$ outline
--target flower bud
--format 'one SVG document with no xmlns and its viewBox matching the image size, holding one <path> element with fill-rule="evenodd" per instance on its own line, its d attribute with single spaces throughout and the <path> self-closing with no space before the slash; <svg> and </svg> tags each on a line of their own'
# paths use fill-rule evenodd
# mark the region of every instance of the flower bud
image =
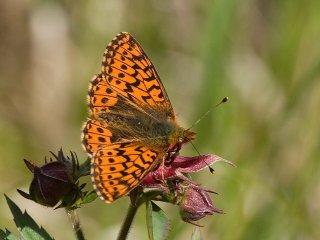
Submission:
<svg viewBox="0 0 320 240">
<path fill-rule="evenodd" d="M 52 153 L 54 159 L 49 159 L 52 161 L 46 163 L 42 166 L 37 166 L 28 160 L 24 160 L 28 168 L 33 174 L 33 179 L 30 185 L 29 190 L 29 194 L 19 190 L 18 191 L 22 196 L 26 198 L 34 201 L 45 206 L 54 207 L 61 201 L 64 205 L 69 205 L 63 200 L 74 201 L 77 199 L 78 189 L 76 182 L 76 170 L 79 168 L 78 161 L 75 154 L 71 153 L 71 160 L 69 157 L 65 157 L 61 149 L 56 156 Z"/>
<path fill-rule="evenodd" d="M 180 209 L 180 214 L 183 220 L 190 223 L 193 221 L 196 221 L 201 219 L 207 215 L 211 215 L 214 213 L 218 213 L 222 215 L 223 211 L 214 207 L 208 193 L 209 191 L 202 188 L 194 184 L 190 184 L 187 190 L 185 191 L 183 200 L 179 203 Z"/>
</svg>

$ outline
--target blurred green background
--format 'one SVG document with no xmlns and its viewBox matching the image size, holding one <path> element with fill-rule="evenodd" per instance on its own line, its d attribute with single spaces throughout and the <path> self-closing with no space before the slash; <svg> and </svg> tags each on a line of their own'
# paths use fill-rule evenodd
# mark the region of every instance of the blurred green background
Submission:
<svg viewBox="0 0 320 240">
<path fill-rule="evenodd" d="M 215 165 L 216 175 L 211 175 L 208 170 L 195 174 L 194 179 L 205 187 L 216 191 L 220 194 L 213 196 L 215 206 L 224 210 L 227 214 L 210 216 L 199 222 L 206 226 L 201 229 L 203 239 L 320 239 L 320 56 L 320 0 L 300 0 L 221 0 L 207 1 L 185 0 L 139 0 L 135 1 L 113 0 L 70 1 L 37 0 L 1 0 L 0 5 L 0 78 L 0 228 L 14 229 L 12 218 L 4 199 L 3 192 L 10 196 L 21 208 L 25 209 L 57 239 L 75 239 L 64 211 L 46 208 L 24 199 L 16 193 L 17 188 L 27 191 L 31 176 L 23 162 L 24 157 L 40 164 L 49 151 L 57 152 L 60 147 L 77 152 L 81 162 L 87 158 L 80 145 L 80 129 L 87 116 L 86 97 L 89 80 L 100 71 L 100 64 L 105 46 L 119 31 L 128 31 L 140 42 L 157 68 L 182 126 L 188 127 L 200 117 L 202 113 L 218 102 L 225 96 L 229 96 L 230 102 L 216 109 L 196 127 L 197 139 L 194 144 L 201 153 L 215 153 L 234 162 L 237 169 L 221 163 Z M 124 198 L 109 206 L 99 200 L 80 209 L 79 213 L 88 239 L 113 239 L 120 227 L 129 199 Z M 190 239 L 194 226 L 182 222 L 175 206 L 162 205 L 174 223 L 169 239 Z M 147 239 L 144 208 L 140 208 L 129 239 Z M 185 155 L 198 155 L 189 145 L 181 152 Z"/>
</svg>

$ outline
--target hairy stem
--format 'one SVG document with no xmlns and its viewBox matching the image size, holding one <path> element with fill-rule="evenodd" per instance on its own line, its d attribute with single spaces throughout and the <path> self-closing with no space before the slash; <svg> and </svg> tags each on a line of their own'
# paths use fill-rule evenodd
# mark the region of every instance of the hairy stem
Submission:
<svg viewBox="0 0 320 240">
<path fill-rule="evenodd" d="M 135 204 L 137 205 L 130 204 L 128 209 L 127 214 L 124 221 L 119 233 L 117 240 L 125 240 L 127 237 L 131 226 L 134 218 L 138 209 L 140 205 L 141 204 Z"/>
<path fill-rule="evenodd" d="M 85 240 L 84 234 L 82 230 L 78 214 L 77 213 L 76 209 L 66 209 L 66 211 L 72 225 L 74 232 L 76 236 L 77 240 Z"/>
</svg>

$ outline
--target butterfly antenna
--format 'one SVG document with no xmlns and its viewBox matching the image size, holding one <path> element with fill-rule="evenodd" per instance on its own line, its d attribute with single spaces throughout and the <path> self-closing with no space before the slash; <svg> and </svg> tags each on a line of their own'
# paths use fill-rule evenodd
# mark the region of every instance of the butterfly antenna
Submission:
<svg viewBox="0 0 320 240">
<path fill-rule="evenodd" d="M 213 175 L 215 172 L 215 170 L 204 160 L 203 160 L 207 165 L 209 169 L 209 170 Z M 190 142 L 193 147 L 198 154 L 200 156 L 201 156 L 200 152 L 198 150 L 195 146 L 192 141 Z"/>
<path fill-rule="evenodd" d="M 197 121 L 193 123 L 191 127 L 189 129 L 193 128 L 194 127 L 204 118 L 214 109 L 220 105 L 227 102 L 229 99 L 228 97 L 224 97 L 220 102 L 211 108 L 200 117 Z"/>
</svg>

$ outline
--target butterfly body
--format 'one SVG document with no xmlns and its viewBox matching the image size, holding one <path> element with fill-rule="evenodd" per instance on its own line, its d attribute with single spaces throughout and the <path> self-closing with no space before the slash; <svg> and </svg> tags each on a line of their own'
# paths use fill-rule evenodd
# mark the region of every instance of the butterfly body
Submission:
<svg viewBox="0 0 320 240">
<path fill-rule="evenodd" d="M 107 202 L 111 202 L 127 194 L 137 186 L 149 172 L 155 169 L 161 164 L 172 160 L 178 153 L 182 145 L 194 138 L 194 133 L 179 126 L 175 119 L 175 115 L 166 92 L 154 67 L 149 59 L 135 39 L 129 33 L 120 33 L 112 41 L 106 49 L 102 63 L 102 72 L 94 77 L 90 84 L 88 101 L 91 114 L 89 119 L 84 125 L 83 129 L 82 142 L 85 149 L 92 158 L 91 171 L 93 185 L 102 199 Z"/>
</svg>

